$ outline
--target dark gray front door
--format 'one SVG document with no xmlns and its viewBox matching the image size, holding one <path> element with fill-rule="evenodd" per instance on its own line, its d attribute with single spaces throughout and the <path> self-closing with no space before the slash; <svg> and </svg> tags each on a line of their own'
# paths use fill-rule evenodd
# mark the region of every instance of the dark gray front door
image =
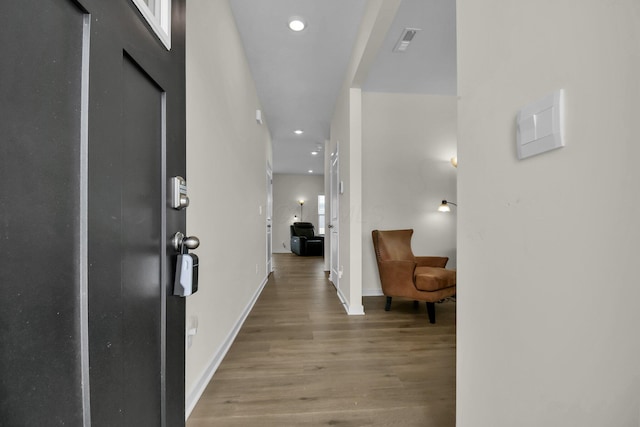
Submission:
<svg viewBox="0 0 640 427">
<path fill-rule="evenodd" d="M 0 4 L 0 255 L 0 426 L 88 425 L 97 426 L 178 426 L 184 424 L 184 300 L 171 295 L 175 253 L 168 242 L 175 231 L 184 231 L 184 213 L 168 208 L 166 200 L 169 177 L 185 174 L 184 61 L 184 0 L 172 0 L 173 15 L 172 46 L 170 52 L 161 44 L 130 0 L 25 0 Z"/>
</svg>

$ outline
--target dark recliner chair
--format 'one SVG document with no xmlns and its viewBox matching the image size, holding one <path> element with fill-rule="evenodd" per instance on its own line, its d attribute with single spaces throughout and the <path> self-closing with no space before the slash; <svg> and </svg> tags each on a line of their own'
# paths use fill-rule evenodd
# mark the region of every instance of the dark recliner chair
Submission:
<svg viewBox="0 0 640 427">
<path fill-rule="evenodd" d="M 295 222 L 290 226 L 291 236 L 290 244 L 292 252 L 300 256 L 320 256 L 324 255 L 324 237 L 322 236 L 315 235 L 313 223 L 308 222 Z"/>
</svg>

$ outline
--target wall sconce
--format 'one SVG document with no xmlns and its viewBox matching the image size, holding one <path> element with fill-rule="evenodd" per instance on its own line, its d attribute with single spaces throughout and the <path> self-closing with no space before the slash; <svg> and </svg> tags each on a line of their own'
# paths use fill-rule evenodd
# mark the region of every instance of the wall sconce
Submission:
<svg viewBox="0 0 640 427">
<path fill-rule="evenodd" d="M 457 205 L 456 203 L 445 200 L 442 200 L 442 202 L 438 209 L 439 212 L 450 212 L 451 209 L 450 209 L 449 205 L 453 205 L 457 207 Z"/>
<path fill-rule="evenodd" d="M 300 199 L 298 202 L 300 206 L 300 213 L 301 213 L 300 217 L 300 221 L 303 221 L 303 210 L 304 200 Z"/>
<path fill-rule="evenodd" d="M 457 168 L 458 164 L 457 156 L 455 156 L 451 158 L 450 161 L 453 167 Z"/>
</svg>

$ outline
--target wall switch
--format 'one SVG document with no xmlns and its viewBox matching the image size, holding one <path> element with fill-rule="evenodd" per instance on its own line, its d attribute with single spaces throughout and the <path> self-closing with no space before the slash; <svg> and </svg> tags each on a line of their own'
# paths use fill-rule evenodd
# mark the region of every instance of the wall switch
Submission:
<svg viewBox="0 0 640 427">
<path fill-rule="evenodd" d="M 563 90 L 559 90 L 547 96 L 522 108 L 517 116 L 517 153 L 518 159 L 522 159 L 555 149 L 560 148 L 564 146 L 563 130 Z"/>
</svg>

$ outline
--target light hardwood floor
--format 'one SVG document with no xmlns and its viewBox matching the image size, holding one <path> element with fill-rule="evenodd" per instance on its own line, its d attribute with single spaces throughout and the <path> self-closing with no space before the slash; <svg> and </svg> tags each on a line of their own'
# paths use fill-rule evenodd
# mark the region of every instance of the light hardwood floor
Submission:
<svg viewBox="0 0 640 427">
<path fill-rule="evenodd" d="M 436 304 L 436 325 L 429 324 L 424 302 L 416 309 L 411 301 L 394 299 L 390 313 L 384 311 L 384 297 L 364 297 L 365 316 L 348 316 L 337 298 L 334 286 L 326 279 L 321 257 L 298 257 L 292 254 L 274 254 L 275 270 L 238 336 L 189 418 L 186 427 L 225 426 L 356 426 L 455 427 L 455 301 Z"/>
</svg>

